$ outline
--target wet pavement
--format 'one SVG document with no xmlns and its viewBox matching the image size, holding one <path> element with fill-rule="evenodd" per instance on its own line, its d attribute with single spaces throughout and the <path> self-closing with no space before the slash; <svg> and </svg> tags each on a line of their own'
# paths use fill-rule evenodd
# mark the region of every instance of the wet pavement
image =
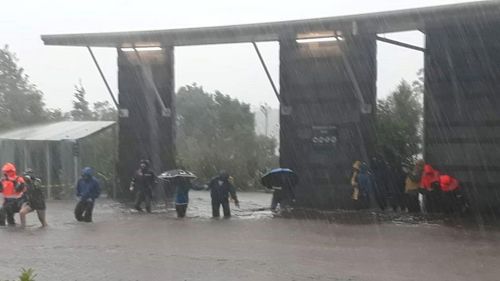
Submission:
<svg viewBox="0 0 500 281">
<path fill-rule="evenodd" d="M 190 192 L 191 200 L 187 219 L 176 219 L 174 210 L 166 211 L 159 205 L 151 215 L 134 212 L 122 204 L 107 200 L 99 200 L 95 210 L 94 224 L 74 222 L 72 211 L 75 202 L 57 201 L 48 203 L 48 229 L 39 228 L 34 214 L 29 216 L 28 229 L 0 228 L 0 280 L 13 279 L 22 267 L 35 269 L 38 276 L 36 280 L 272 280 L 484 280 L 498 281 L 500 277 L 500 229 L 491 226 L 477 227 L 455 222 L 451 224 L 444 219 L 364 211 L 359 213 L 344 211 L 321 213 L 310 211 L 296 211 L 293 216 L 274 216 L 266 208 L 270 201 L 270 194 L 258 193 L 240 193 L 241 209 L 234 209 L 232 219 L 211 219 L 208 192 Z"/>
</svg>

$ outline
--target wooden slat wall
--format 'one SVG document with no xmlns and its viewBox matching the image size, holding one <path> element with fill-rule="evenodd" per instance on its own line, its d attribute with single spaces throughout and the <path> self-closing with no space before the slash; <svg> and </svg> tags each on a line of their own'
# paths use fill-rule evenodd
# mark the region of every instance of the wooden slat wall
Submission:
<svg viewBox="0 0 500 281">
<path fill-rule="evenodd" d="M 460 179 L 469 195 L 474 206 L 480 209 L 500 206 L 500 120 L 500 22 L 468 22 L 426 31 L 425 88 L 425 160 L 439 169 Z"/>
<path fill-rule="evenodd" d="M 308 44 L 298 44 L 293 40 L 281 40 L 280 45 L 280 93 L 283 99 L 282 105 L 291 106 L 291 115 L 281 114 L 281 139 L 280 143 L 281 165 L 297 171 L 300 177 L 300 183 L 296 190 L 298 204 L 305 206 L 316 207 L 327 209 L 352 207 L 351 197 L 350 176 L 352 163 L 364 157 L 363 149 L 368 155 L 373 152 L 369 145 L 373 141 L 373 129 L 374 113 L 362 115 L 360 111 L 360 104 L 355 95 L 353 83 L 347 74 L 337 42 L 328 42 Z M 366 102 L 375 105 L 376 95 L 376 45 L 374 36 L 348 38 L 341 44 L 347 44 L 343 48 L 356 76 Z M 311 140 L 314 126 L 337 126 L 338 142 L 335 146 L 325 150 L 315 149 Z"/>
<path fill-rule="evenodd" d="M 140 52 L 141 60 L 139 61 L 135 52 L 124 52 L 118 49 L 119 83 L 119 103 L 121 109 L 128 109 L 129 117 L 119 117 L 119 165 L 118 170 L 121 188 L 127 188 L 133 172 L 138 168 L 139 159 L 150 159 L 154 170 L 160 172 L 175 166 L 175 129 L 173 104 L 174 94 L 174 56 L 172 47 L 168 47 L 158 51 Z M 170 117 L 163 116 L 161 107 L 155 94 L 151 90 L 143 77 L 139 63 L 151 69 L 153 80 L 161 98 L 167 108 L 171 108 L 172 112 Z"/>
</svg>

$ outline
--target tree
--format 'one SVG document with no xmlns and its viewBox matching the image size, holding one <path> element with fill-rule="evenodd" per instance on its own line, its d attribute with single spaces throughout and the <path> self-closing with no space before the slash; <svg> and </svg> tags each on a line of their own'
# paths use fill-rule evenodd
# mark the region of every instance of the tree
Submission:
<svg viewBox="0 0 500 281">
<path fill-rule="evenodd" d="M 256 176 L 259 170 L 277 165 L 277 157 L 274 153 L 277 142 L 264 136 L 256 136 L 254 128 L 254 115 L 250 110 L 250 106 L 217 91 L 213 93 L 206 93 L 201 86 L 194 84 L 180 88 L 176 96 L 178 122 L 177 145 L 179 164 L 194 171 L 202 180 L 207 180 L 221 169 L 227 170 L 230 174 L 234 176 L 236 185 L 240 188 L 250 188 L 254 186 Z"/>
<path fill-rule="evenodd" d="M 75 88 L 73 104 L 73 109 L 71 112 L 72 119 L 76 121 L 93 120 L 93 114 L 91 110 L 90 111 L 89 103 L 86 99 L 86 92 L 81 82 L 81 80 L 79 84 L 80 85 L 75 85 Z"/>
<path fill-rule="evenodd" d="M 424 90 L 424 71 L 425 70 L 421 69 L 417 72 L 417 80 L 413 81 L 412 86 L 414 92 L 421 97 L 423 96 Z"/>
<path fill-rule="evenodd" d="M 103 101 L 105 102 L 95 102 L 93 105 L 93 117 L 95 120 L 106 121 L 116 121 L 117 119 L 117 110 L 113 107 L 111 105 L 108 101 Z"/>
<path fill-rule="evenodd" d="M 47 119 L 51 122 L 57 122 L 67 120 L 71 119 L 69 113 L 65 112 L 67 113 L 64 112 L 60 109 L 49 109 L 46 111 Z"/>
<path fill-rule="evenodd" d="M 24 69 L 18 66 L 18 60 L 15 54 L 10 51 L 8 45 L 5 45 L 3 49 L 0 49 L 0 129 L 6 129 L 21 125 L 26 125 L 46 121 L 48 117 L 45 111 L 45 105 L 43 101 L 43 94 L 34 84 L 29 81 L 29 76 L 24 73 Z"/>
<path fill-rule="evenodd" d="M 423 110 L 420 100 L 421 93 L 418 87 L 413 87 L 407 82 L 402 80 L 395 91 L 384 100 L 379 100 L 377 108 L 377 123 L 376 121 L 377 147 L 378 153 L 383 156 L 390 163 L 398 166 L 402 163 L 412 163 L 414 159 L 421 153 L 422 141 L 421 126 Z"/>
</svg>

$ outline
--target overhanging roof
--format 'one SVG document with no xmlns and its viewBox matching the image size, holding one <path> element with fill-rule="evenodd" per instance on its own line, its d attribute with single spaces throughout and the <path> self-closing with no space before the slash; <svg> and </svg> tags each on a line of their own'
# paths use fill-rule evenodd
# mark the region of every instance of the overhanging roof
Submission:
<svg viewBox="0 0 500 281">
<path fill-rule="evenodd" d="M 4 139 L 13 140 L 49 141 L 76 140 L 84 138 L 97 133 L 115 124 L 115 122 L 109 121 L 65 121 L 61 122 L 36 125 L 12 130 L 0 133 L 0 140 Z"/>
<path fill-rule="evenodd" d="M 192 45 L 215 44 L 267 41 L 274 41 L 287 38 L 292 38 L 301 33 L 329 31 L 335 30 L 351 33 L 355 24 L 359 33 L 385 33 L 428 28 L 458 21 L 465 22 L 472 19 L 488 20 L 500 17 L 500 1 L 481 1 L 468 3 L 374 13 L 313 19 L 227 26 L 144 31 L 122 32 L 76 34 L 42 35 L 41 37 L 45 45 L 84 46 L 107 47 L 175 46 Z"/>
</svg>

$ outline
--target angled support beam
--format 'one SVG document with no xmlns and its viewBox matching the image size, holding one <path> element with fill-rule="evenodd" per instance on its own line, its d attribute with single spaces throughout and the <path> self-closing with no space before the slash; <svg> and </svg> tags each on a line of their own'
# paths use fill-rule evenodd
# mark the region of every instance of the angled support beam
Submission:
<svg viewBox="0 0 500 281">
<path fill-rule="evenodd" d="M 105 85 L 109 94 L 110 95 L 115 106 L 119 111 L 119 105 L 108 83 L 104 75 L 90 46 L 87 46 L 87 48 L 92 58 Z"/>
<path fill-rule="evenodd" d="M 147 85 L 154 93 L 157 100 L 161 107 L 162 111 L 162 116 L 167 117 L 171 116 L 171 109 L 167 107 L 161 98 L 155 83 L 152 77 L 152 72 L 150 68 L 146 68 L 144 64 L 136 47 L 134 45 L 133 49 L 139 63 L 143 77 Z"/>
<path fill-rule="evenodd" d="M 340 44 L 339 46 L 341 50 L 341 55 L 344 67 L 345 67 L 349 78 L 351 80 L 356 98 L 359 100 L 362 113 L 371 113 L 371 109 L 367 109 L 372 105 L 367 105 L 367 104 L 364 99 L 361 89 L 356 76 L 354 72 L 351 64 L 349 60 L 346 56 L 347 51 L 345 46 L 344 44 Z M 336 34 L 335 36 L 340 43 L 342 37 Z"/>
<path fill-rule="evenodd" d="M 263 68 L 269 81 L 278 100 L 281 104 L 281 100 L 280 95 L 267 67 L 264 60 L 256 43 L 257 42 L 252 42 L 252 43 L 260 61 Z"/>
<path fill-rule="evenodd" d="M 396 45 L 397 46 L 406 48 L 418 51 L 425 52 L 425 48 L 420 47 L 406 43 L 378 36 L 375 38 L 379 41 L 384 42 L 390 44 Z"/>
</svg>

